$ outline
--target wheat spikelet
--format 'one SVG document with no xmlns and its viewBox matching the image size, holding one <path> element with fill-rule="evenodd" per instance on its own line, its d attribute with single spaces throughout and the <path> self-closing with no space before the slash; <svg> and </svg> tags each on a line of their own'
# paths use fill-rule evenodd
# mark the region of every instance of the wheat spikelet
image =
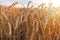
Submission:
<svg viewBox="0 0 60 40">
<path fill-rule="evenodd" d="M 32 1 L 29 1 L 27 7 L 28 8 L 31 2 Z"/>
<path fill-rule="evenodd" d="M 18 27 L 19 18 L 19 16 L 16 20 L 15 28 L 13 29 L 17 29 Z"/>
<path fill-rule="evenodd" d="M 18 5 L 18 2 L 14 2 L 9 8 L 11 8 L 15 6 L 17 3 Z"/>
</svg>

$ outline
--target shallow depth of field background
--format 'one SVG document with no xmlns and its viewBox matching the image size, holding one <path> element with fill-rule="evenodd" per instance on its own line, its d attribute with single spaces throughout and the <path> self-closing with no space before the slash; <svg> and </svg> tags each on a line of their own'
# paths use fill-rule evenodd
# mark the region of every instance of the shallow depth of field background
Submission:
<svg viewBox="0 0 60 40">
<path fill-rule="evenodd" d="M 28 0 L 30 1 L 26 0 L 22 0 L 24 1 L 20 0 L 8 0 L 10 1 L 6 0 L 0 0 L 0 40 L 60 40 L 60 1 L 58 0 Z"/>
</svg>

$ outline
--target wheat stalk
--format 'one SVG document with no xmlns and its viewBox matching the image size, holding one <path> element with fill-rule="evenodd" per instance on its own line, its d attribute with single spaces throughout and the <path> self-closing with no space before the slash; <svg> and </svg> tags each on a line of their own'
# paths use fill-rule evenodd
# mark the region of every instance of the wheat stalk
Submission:
<svg viewBox="0 0 60 40">
<path fill-rule="evenodd" d="M 4 13 L 3 15 L 4 12 L 1 13 L 1 15 L 9 22 L 7 22 L 9 26 L 9 35 L 11 35 L 11 25 L 8 18 Z M 1 9 L 1 11 L 2 11 L 2 10 Z"/>
</svg>

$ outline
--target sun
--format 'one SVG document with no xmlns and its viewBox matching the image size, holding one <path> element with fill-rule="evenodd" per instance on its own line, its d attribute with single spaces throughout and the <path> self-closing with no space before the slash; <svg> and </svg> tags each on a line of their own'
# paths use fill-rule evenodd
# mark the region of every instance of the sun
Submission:
<svg viewBox="0 0 60 40">
<path fill-rule="evenodd" d="M 52 5 L 55 7 L 60 7 L 60 0 L 50 0 L 52 1 Z"/>
</svg>

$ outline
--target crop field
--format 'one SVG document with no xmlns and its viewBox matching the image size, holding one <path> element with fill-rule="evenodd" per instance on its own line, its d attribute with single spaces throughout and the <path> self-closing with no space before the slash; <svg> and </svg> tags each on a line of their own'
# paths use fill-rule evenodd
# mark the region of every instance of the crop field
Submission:
<svg viewBox="0 0 60 40">
<path fill-rule="evenodd" d="M 29 0 L 27 7 L 23 7 L 25 6 L 22 4 L 23 8 L 19 8 L 13 7 L 19 3 L 17 2 L 15 2 L 9 6 L 5 7 L 5 6 L 0 5 L 0 40 L 60 40 L 60 13 L 59 15 L 60 11 L 60 8 L 55 8 L 51 6 L 51 5 L 50 3 L 49 7 L 45 7 L 43 3 L 38 6 L 39 7 L 34 8 L 34 6 L 29 7 L 29 4 L 32 2 L 30 1 Z"/>
</svg>

